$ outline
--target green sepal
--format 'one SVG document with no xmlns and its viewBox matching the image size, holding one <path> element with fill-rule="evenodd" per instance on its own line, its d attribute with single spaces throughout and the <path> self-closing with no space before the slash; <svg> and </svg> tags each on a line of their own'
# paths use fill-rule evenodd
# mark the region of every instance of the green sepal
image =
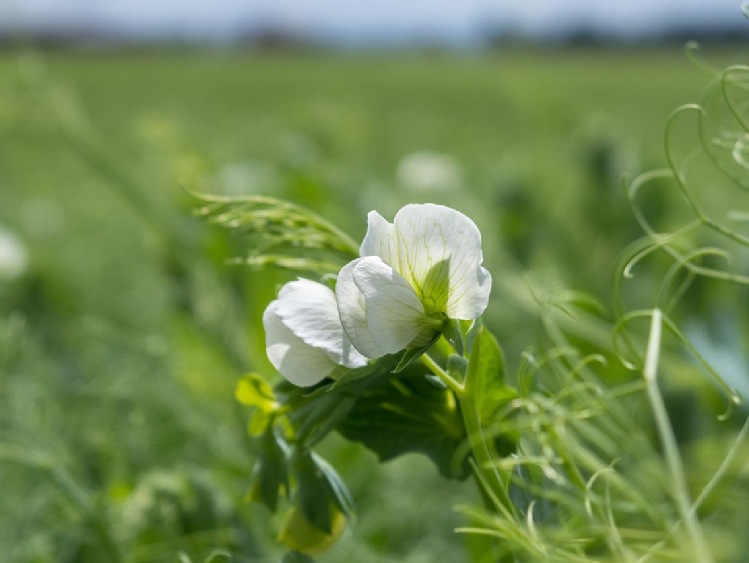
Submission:
<svg viewBox="0 0 749 563">
<path fill-rule="evenodd" d="M 397 354 L 390 354 L 379 358 L 373 362 L 360 368 L 350 369 L 343 373 L 327 390 L 332 391 L 342 388 L 352 386 L 359 387 L 363 384 L 362 380 L 373 379 L 393 372 L 401 357 Z"/>
<path fill-rule="evenodd" d="M 470 357 L 473 347 L 473 343 L 477 335 L 482 332 L 483 326 L 483 322 L 481 316 L 471 322 L 469 326 L 466 330 L 465 337 L 465 349 L 466 353 L 464 354 Z"/>
<path fill-rule="evenodd" d="M 449 320 L 445 325 L 443 332 L 443 335 L 446 340 L 452 347 L 458 355 L 463 356 L 465 349 L 465 340 L 460 320 Z"/>
<path fill-rule="evenodd" d="M 437 333 L 426 345 L 418 348 L 407 348 L 404 352 L 392 373 L 399 373 L 409 366 L 418 359 L 431 348 L 434 343 L 440 338 L 441 334 Z"/>
</svg>

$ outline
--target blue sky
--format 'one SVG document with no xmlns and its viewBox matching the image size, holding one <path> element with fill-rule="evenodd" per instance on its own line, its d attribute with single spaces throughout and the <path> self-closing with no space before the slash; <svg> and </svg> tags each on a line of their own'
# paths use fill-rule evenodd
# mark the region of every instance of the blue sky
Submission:
<svg viewBox="0 0 749 563">
<path fill-rule="evenodd" d="M 146 34 L 171 33 L 220 37 L 237 31 L 264 25 L 320 36 L 353 41 L 381 37 L 433 36 L 457 42 L 466 41 L 491 25 L 503 25 L 529 34 L 547 35 L 564 28 L 584 24 L 605 32 L 631 35 L 677 24 L 707 24 L 718 25 L 743 21 L 738 0 L 379 0 L 11 0 L 0 0 L 0 25 L 26 28 L 39 26 L 76 27 L 96 26 Z"/>
</svg>

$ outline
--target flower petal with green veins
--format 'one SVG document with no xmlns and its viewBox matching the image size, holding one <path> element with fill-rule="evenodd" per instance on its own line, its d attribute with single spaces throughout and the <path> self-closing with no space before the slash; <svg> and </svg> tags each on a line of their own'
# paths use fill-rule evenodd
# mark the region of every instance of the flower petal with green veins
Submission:
<svg viewBox="0 0 749 563">
<path fill-rule="evenodd" d="M 366 366 L 367 360 L 352 345 L 341 324 L 335 294 L 328 286 L 306 279 L 300 279 L 284 285 L 279 293 L 276 310 L 278 316 L 282 318 L 283 324 L 308 345 L 325 351 L 330 359 L 337 364 L 352 368 Z"/>
<path fill-rule="evenodd" d="M 491 275 L 482 265 L 481 234 L 474 222 L 462 213 L 444 206 L 432 204 L 411 204 L 402 208 L 395 216 L 391 233 L 397 240 L 398 264 L 391 264 L 416 290 L 428 313 L 437 312 L 446 313 L 449 318 L 467 320 L 479 317 L 487 307 L 491 286 Z"/>
<path fill-rule="evenodd" d="M 362 256 L 377 256 L 403 276 L 413 287 L 428 313 L 445 313 L 449 318 L 467 320 L 478 318 L 486 308 L 491 288 L 491 277 L 488 271 L 482 267 L 481 235 L 474 222 L 462 213 L 444 206 L 433 204 L 411 204 L 402 208 L 396 215 L 391 225 L 374 210 L 368 216 L 368 230 L 360 249 Z"/>
<path fill-rule="evenodd" d="M 353 280 L 365 298 L 368 325 L 373 342 L 378 349 L 387 354 L 397 352 L 407 347 L 430 323 L 425 314 L 424 307 L 411 286 L 402 276 L 378 257 L 367 257 L 360 260 L 353 270 Z"/>
<path fill-rule="evenodd" d="M 368 358 L 377 358 L 385 355 L 375 344 L 368 324 L 365 297 L 354 282 L 353 275 L 354 268 L 361 262 L 361 258 L 352 261 L 341 269 L 338 275 L 335 289 L 335 293 L 341 324 L 348 337 L 358 351 Z"/>
<path fill-rule="evenodd" d="M 287 379 L 292 383 L 301 387 L 306 387 L 314 385 L 326 377 L 336 367 L 336 363 L 332 360 L 324 350 L 310 346 L 292 332 L 284 323 L 282 318 L 278 313 L 279 301 L 275 300 L 266 309 L 263 316 L 263 322 L 266 334 L 266 351 L 271 364 Z"/>
<path fill-rule="evenodd" d="M 374 358 L 426 342 L 444 327 L 445 318 L 468 320 L 479 318 L 487 306 L 491 287 L 491 275 L 482 265 L 481 235 L 473 221 L 455 209 L 433 204 L 412 204 L 404 207 L 397 213 L 392 224 L 373 210 L 368 216 L 368 230 L 359 251 L 363 258 L 351 262 L 340 271 L 336 288 L 339 314 L 345 331 L 356 348 L 365 356 Z"/>
</svg>

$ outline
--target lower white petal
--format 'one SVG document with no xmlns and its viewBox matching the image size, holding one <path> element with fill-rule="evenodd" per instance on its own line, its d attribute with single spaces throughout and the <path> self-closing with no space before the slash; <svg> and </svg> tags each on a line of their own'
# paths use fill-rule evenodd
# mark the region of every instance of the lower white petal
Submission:
<svg viewBox="0 0 749 563">
<path fill-rule="evenodd" d="M 290 382 L 301 387 L 306 387 L 314 385 L 331 373 L 336 366 L 335 362 L 329 358 L 325 351 L 311 346 L 307 344 L 287 327 L 278 313 L 279 301 L 275 300 L 266 309 L 263 316 L 263 321 L 266 337 L 266 351 L 271 364 Z"/>
<path fill-rule="evenodd" d="M 279 293 L 277 313 L 283 320 L 284 325 L 308 345 L 324 350 L 330 359 L 337 364 L 352 368 L 364 366 L 367 361 L 352 345 L 345 333 L 340 321 L 335 293 L 326 285 L 306 279 L 301 279 L 285 284 Z"/>
<path fill-rule="evenodd" d="M 414 290 L 406 280 L 378 257 L 373 256 L 360 259 L 353 270 L 353 280 L 365 298 L 368 326 L 374 345 L 384 353 L 395 353 L 407 347 L 422 331 L 428 323 L 423 306 Z"/>
<path fill-rule="evenodd" d="M 369 358 L 377 358 L 385 355 L 375 344 L 368 325 L 367 315 L 364 296 L 355 283 L 353 277 L 353 271 L 362 260 L 361 258 L 352 261 L 342 268 L 338 274 L 335 291 L 340 321 L 347 336 L 353 345 L 360 353 Z"/>
</svg>

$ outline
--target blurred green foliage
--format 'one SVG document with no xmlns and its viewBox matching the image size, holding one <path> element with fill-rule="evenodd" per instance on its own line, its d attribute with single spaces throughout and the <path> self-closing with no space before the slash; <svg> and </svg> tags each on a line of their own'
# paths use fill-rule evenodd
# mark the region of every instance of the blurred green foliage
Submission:
<svg viewBox="0 0 749 563">
<path fill-rule="evenodd" d="M 0 228 L 12 233 L 27 254 L 24 272 L 0 278 L 0 548 L 8 562 L 174 561 L 179 555 L 197 562 L 229 552 L 238 561 L 279 559 L 272 535 L 281 525 L 260 508 L 245 503 L 255 447 L 246 434 L 248 411 L 233 399 L 238 376 L 251 370 L 272 374 L 264 353 L 260 314 L 289 273 L 228 264 L 247 255 L 246 242 L 197 219 L 191 191 L 229 195 L 262 194 L 285 198 L 310 208 L 360 241 L 367 211 L 375 208 L 387 218 L 407 202 L 431 201 L 456 207 L 473 218 L 482 230 L 486 263 L 496 282 L 487 320 L 514 366 L 539 334 L 538 303 L 554 305 L 559 292 L 572 287 L 607 303 L 611 297 L 611 274 L 620 251 L 642 234 L 629 210 L 621 179 L 663 164 L 663 128 L 673 107 L 698 99 L 706 79 L 679 51 L 503 52 L 489 57 L 247 55 L 54 54 L 42 57 L 9 53 L 0 56 Z M 445 481 L 423 458 L 408 456 L 378 467 L 374 456 L 333 436 L 320 446 L 326 458 L 339 469 L 358 503 L 359 521 L 322 561 L 401 561 L 405 563 L 466 560 L 478 541 L 451 535 L 461 520 L 449 505 L 478 497 L 469 484 Z M 719 412 L 717 393 L 699 379 L 696 368 L 684 360 L 683 379 L 666 382 L 681 437 L 696 457 L 710 457 L 712 424 L 700 425 L 688 414 L 696 404 Z M 715 305 L 697 329 L 707 343 L 728 326 L 745 335 L 746 325 L 729 306 L 736 295 L 708 281 L 695 287 L 695 306 Z M 405 158 L 425 149 L 449 157 L 450 186 L 411 181 L 414 172 L 402 173 Z M 574 326 L 573 344 L 609 346 L 609 326 L 594 316 Z M 642 195 L 650 217 L 671 219 L 680 200 L 676 191 L 656 190 Z M 643 273 L 642 296 L 657 286 L 657 274 Z M 611 368 L 609 378 L 627 379 L 623 369 Z"/>
</svg>

